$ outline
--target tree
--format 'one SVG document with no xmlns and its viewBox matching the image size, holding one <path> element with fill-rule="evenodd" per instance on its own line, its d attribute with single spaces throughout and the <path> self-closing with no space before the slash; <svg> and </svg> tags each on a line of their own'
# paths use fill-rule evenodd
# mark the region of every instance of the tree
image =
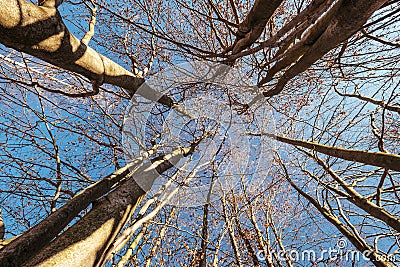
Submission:
<svg viewBox="0 0 400 267">
<path fill-rule="evenodd" d="M 1 151 L 2 165 L 0 239 L 6 234 L 0 248 L 0 266 L 101 266 L 113 263 L 119 266 L 163 266 L 212 265 L 262 266 L 292 266 L 298 261 L 290 252 L 317 248 L 318 244 L 334 247 L 332 236 L 345 236 L 349 248 L 368 254 L 365 261 L 376 266 L 395 266 L 397 262 L 399 219 L 398 175 L 400 163 L 398 148 L 398 37 L 398 1 L 371 0 L 253 1 L 196 1 L 189 3 L 178 1 L 40 1 L 36 4 L 22 0 L 0 2 L 1 77 Z M 249 130 L 241 135 L 255 145 L 270 138 L 279 142 L 270 171 L 248 168 L 237 188 L 221 190 L 218 200 L 207 202 L 198 208 L 171 207 L 167 204 L 180 198 L 178 188 L 199 180 L 216 181 L 230 162 L 247 165 L 240 152 L 230 152 L 227 145 L 235 141 L 215 120 L 191 120 L 182 128 L 181 139 L 163 143 L 165 118 L 172 112 L 191 118 L 194 108 L 186 110 L 187 102 L 195 98 L 199 105 L 212 106 L 198 94 L 207 94 L 229 104 L 232 124 L 242 116 Z M 239 83 L 238 90 L 218 87 L 211 81 L 189 82 L 168 92 L 159 91 L 150 81 L 154 75 L 182 61 L 196 59 L 239 67 L 246 78 L 256 80 L 256 88 Z M 146 133 L 131 132 L 134 148 L 141 147 L 141 154 L 126 160 L 120 136 L 124 128 L 125 107 L 133 96 L 140 108 L 150 101 L 156 102 L 147 119 Z M 216 141 L 220 140 L 210 160 L 187 171 L 176 167 L 181 158 L 191 167 L 209 140 Z M 261 110 L 266 107 L 273 109 L 277 132 L 255 126 Z M 343 257 L 316 257 L 312 263 L 348 264 Z M 156 192 L 148 191 L 160 175 L 168 181 Z M 269 170 L 264 158 L 250 149 L 250 159 L 256 158 Z M 217 75 L 227 72 L 228 67 L 210 68 Z M 209 188 L 208 201 L 214 191 Z M 145 111 L 133 114 L 140 117 Z"/>
</svg>

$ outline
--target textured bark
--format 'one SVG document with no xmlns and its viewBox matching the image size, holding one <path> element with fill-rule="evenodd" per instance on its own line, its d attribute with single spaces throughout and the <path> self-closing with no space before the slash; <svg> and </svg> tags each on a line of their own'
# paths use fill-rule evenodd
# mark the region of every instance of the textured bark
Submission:
<svg viewBox="0 0 400 267">
<path fill-rule="evenodd" d="M 229 56 L 227 61 L 232 62 L 238 58 L 244 56 L 253 54 L 267 47 L 271 48 L 275 47 L 279 47 L 279 51 L 274 55 L 276 56 L 286 51 L 289 46 L 293 44 L 293 40 L 300 37 L 300 35 L 318 19 L 325 13 L 334 0 L 313 0 L 308 6 L 280 29 L 273 36 L 262 42 L 257 46 Z"/>
<path fill-rule="evenodd" d="M 125 89 L 131 92 L 135 92 L 140 84 L 144 81 L 141 77 L 137 77 L 118 64 L 103 56 L 84 44 L 69 32 L 56 8 L 47 6 L 38 6 L 22 0 L 0 1 L 0 43 L 17 50 L 31 55 L 57 66 L 82 75 L 100 84 L 107 83 L 120 86 Z"/>
<path fill-rule="evenodd" d="M 122 250 L 127 243 L 133 236 L 138 229 L 144 225 L 151 222 L 152 219 L 160 212 L 162 208 L 169 204 L 173 196 L 178 193 L 180 187 L 176 187 L 172 190 L 171 186 L 177 179 L 182 173 L 179 169 L 158 191 L 154 193 L 153 197 L 145 202 L 141 207 L 139 211 L 136 215 L 134 222 L 122 232 L 120 234 L 108 247 L 101 256 L 97 262 L 96 267 L 104 266 L 108 262 L 112 259 L 112 257 Z M 191 172 L 184 180 L 184 183 L 187 183 L 194 179 L 201 168 L 209 164 L 209 162 L 198 165 L 195 169 L 194 168 Z M 153 206 L 151 211 L 147 213 L 147 212 L 151 206 Z M 159 172 L 163 171 L 163 169 L 160 169 Z"/>
<path fill-rule="evenodd" d="M 38 3 L 39 6 L 54 7 L 58 7 L 63 1 L 64 0 L 39 0 Z"/>
<path fill-rule="evenodd" d="M 284 53 L 282 58 L 270 69 L 265 77 L 261 80 L 259 84 L 263 84 L 268 82 L 272 80 L 277 73 L 287 67 L 294 63 L 297 59 L 303 55 L 308 52 L 312 45 L 325 30 L 336 13 L 342 2 L 342 0 L 337 2 L 334 6 L 330 8 L 326 6 L 332 4 L 328 1 L 320 10 L 316 10 L 319 16 L 318 15 L 316 19 L 321 16 L 323 17 L 318 20 L 315 24 L 299 42 L 286 51 L 278 51 L 277 54 Z M 327 13 L 322 16 L 322 15 L 323 10 Z"/>
</svg>

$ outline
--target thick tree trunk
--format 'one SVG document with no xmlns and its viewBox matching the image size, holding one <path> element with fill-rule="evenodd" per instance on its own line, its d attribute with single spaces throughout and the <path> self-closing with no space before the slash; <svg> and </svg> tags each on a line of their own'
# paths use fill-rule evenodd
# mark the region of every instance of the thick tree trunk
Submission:
<svg viewBox="0 0 400 267">
<path fill-rule="evenodd" d="M 37 6 L 24 0 L 11 0 L 9 1 L 0 1 L 0 43 L 15 50 L 29 54 L 53 65 L 73 72 L 82 75 L 92 81 L 96 88 L 104 83 L 118 86 L 124 89 L 132 96 L 136 93 L 139 88 L 144 82 L 144 78 L 134 74 L 115 62 L 97 52 L 71 34 L 64 23 L 58 11 L 53 5 L 58 4 L 53 1 L 44 1 L 44 6 Z M 158 92 L 148 86 L 144 86 L 137 93 L 150 100 L 157 101 L 165 106 L 173 107 L 173 101 L 169 97 L 160 95 Z"/>
<path fill-rule="evenodd" d="M 65 205 L 51 214 L 41 222 L 22 235 L 19 236 L 3 248 L 0 252 L 0 266 L 18 266 L 20 265 L 46 246 L 77 216 L 80 212 L 88 207 L 92 202 L 106 194 L 112 189 L 112 187 L 128 175 L 131 169 L 138 165 L 143 160 L 136 160 L 96 183 L 90 186 L 78 194 Z"/>
<path fill-rule="evenodd" d="M 106 83 L 119 86 L 129 91 L 134 93 L 144 81 L 142 77 L 138 77 L 121 66 L 108 58 L 103 56 L 84 44 L 69 32 L 56 8 L 45 6 L 37 6 L 23 0 L 0 1 L 0 42 L 5 45 L 21 52 L 24 52 L 56 66 L 82 75 L 99 84 Z"/>
<path fill-rule="evenodd" d="M 385 4 L 387 0 L 356 0 L 352 1 L 343 1 L 338 9 L 327 13 L 329 18 L 328 20 L 321 19 L 325 23 L 317 23 L 309 32 L 300 43 L 289 52 L 290 60 L 294 65 L 284 72 L 274 89 L 264 93 L 264 96 L 270 97 L 280 93 L 289 80 L 306 70 L 313 64 L 324 56 L 328 52 L 349 38 L 362 28 L 362 27 L 372 15 L 376 11 Z M 273 75 L 268 75 L 260 81 L 258 85 L 263 85 L 271 80 Z M 282 64 L 278 61 L 277 65 L 282 65 L 279 69 L 274 69 L 273 73 L 276 73 L 290 64 Z M 285 58 L 283 60 L 289 60 Z"/>
<path fill-rule="evenodd" d="M 47 266 L 51 267 L 58 266 L 95 266 L 109 245 L 113 242 L 115 237 L 121 229 L 126 221 L 132 214 L 138 204 L 155 179 L 163 172 L 171 167 L 191 151 L 191 148 L 180 148 L 165 156 L 160 158 L 153 162 L 149 162 L 138 168 L 132 176 L 112 192 L 103 198 L 95 205 L 91 211 L 64 233 L 57 238 L 27 263 L 22 266 Z M 141 186 L 138 186 L 137 179 L 141 180 Z M 18 265 L 6 265 L 9 266 L 20 266 Z"/>
</svg>

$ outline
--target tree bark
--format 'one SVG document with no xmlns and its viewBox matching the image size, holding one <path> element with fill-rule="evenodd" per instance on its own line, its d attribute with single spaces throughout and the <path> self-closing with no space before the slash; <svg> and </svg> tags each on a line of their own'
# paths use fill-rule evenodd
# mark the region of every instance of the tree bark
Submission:
<svg viewBox="0 0 400 267">
<path fill-rule="evenodd" d="M 233 45 L 232 52 L 233 55 L 238 53 L 250 46 L 260 37 L 262 33 L 265 28 L 267 23 L 277 9 L 284 0 L 256 0 L 253 6 L 249 12 L 244 20 L 239 25 L 237 33 L 237 37 Z"/>
<path fill-rule="evenodd" d="M 62 207 L 54 212 L 38 224 L 30 229 L 25 233 L 21 235 L 4 247 L 0 252 L 0 266 L 19 266 L 46 246 L 76 217 L 79 213 L 90 205 L 94 201 L 110 191 L 114 185 L 123 179 L 130 173 L 130 169 L 141 163 L 137 160 L 120 169 L 96 183 L 88 187 L 77 195 Z"/>
<path fill-rule="evenodd" d="M 312 142 L 300 140 L 293 139 L 286 137 L 279 136 L 274 134 L 262 133 L 262 135 L 265 135 L 275 139 L 281 142 L 314 150 L 315 151 L 331 156 L 347 160 L 366 164 L 374 166 L 381 167 L 397 171 L 400 171 L 400 157 L 399 155 L 380 152 L 373 152 L 358 150 L 354 150 L 336 147 L 328 146 Z"/>
<path fill-rule="evenodd" d="M 359 31 L 371 16 L 371 15 L 385 4 L 387 0 L 356 0 L 352 1 L 343 1 L 337 11 L 334 10 L 332 18 L 329 23 L 317 23 L 314 27 L 309 30 L 309 34 L 304 37 L 306 41 L 301 43 L 298 48 L 299 53 L 291 52 L 297 55 L 292 58 L 293 66 L 286 70 L 273 89 L 264 93 L 264 96 L 269 97 L 279 94 L 283 89 L 289 80 L 306 70 L 319 59 L 320 59 L 328 52 Z M 272 79 L 271 75 L 268 75 L 260 81 L 259 85 L 265 84 Z M 299 60 L 295 62 L 300 55 L 302 55 Z M 329 17 L 332 15 L 328 13 Z"/>
<path fill-rule="evenodd" d="M 159 174 L 170 168 L 186 155 L 192 151 L 192 148 L 180 148 L 165 156 L 157 158 L 153 163 L 149 162 L 144 164 L 136 170 L 132 177 L 127 180 L 119 187 L 99 201 L 88 214 L 57 238 L 28 262 L 21 266 L 50 266 L 96 266 L 99 259 L 118 233 L 127 219 L 132 213 L 140 202 L 145 193 L 150 188 L 142 188 L 144 185 L 150 187 Z M 140 187 L 136 181 L 138 178 L 145 182 Z M 10 264 L 6 266 L 20 266 Z"/>
<path fill-rule="evenodd" d="M 2 211 L 0 208 L 0 241 L 4 239 L 5 231 L 5 225 L 3 221 L 2 215 Z"/>
<path fill-rule="evenodd" d="M 44 6 L 37 6 L 24 0 L 12 0 L 8 1 L 0 1 L 0 43 L 15 50 L 29 54 L 53 65 L 73 72 L 82 75 L 90 80 L 97 87 L 104 83 L 118 86 L 126 90 L 132 97 L 143 83 L 144 85 L 144 78 L 134 74 L 115 62 L 97 52 L 82 42 L 69 32 L 60 15 L 53 3 L 55 1 L 44 1 Z M 161 95 L 148 86 L 142 87 L 137 93 L 150 100 L 157 101 L 162 104 L 171 107 L 173 106 L 173 101 L 169 97 Z"/>
</svg>

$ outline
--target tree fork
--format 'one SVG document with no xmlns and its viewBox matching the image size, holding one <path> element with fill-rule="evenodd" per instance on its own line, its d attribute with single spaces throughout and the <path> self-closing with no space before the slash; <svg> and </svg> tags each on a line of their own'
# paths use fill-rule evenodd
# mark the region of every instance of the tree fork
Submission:
<svg viewBox="0 0 400 267">
<path fill-rule="evenodd" d="M 126 90 L 132 96 L 145 81 L 142 76 L 135 75 L 117 63 L 97 52 L 71 34 L 64 23 L 60 14 L 56 8 L 58 1 L 44 1 L 40 7 L 24 0 L 0 1 L 0 43 L 15 50 L 29 54 L 53 65 L 81 75 L 89 79 L 93 83 L 98 86 L 104 83 L 118 86 Z M 167 95 L 160 98 L 150 99 L 171 107 L 173 102 Z M 144 90 L 140 90 L 144 97 L 148 95 L 158 95 L 157 91 L 147 86 Z"/>
</svg>

